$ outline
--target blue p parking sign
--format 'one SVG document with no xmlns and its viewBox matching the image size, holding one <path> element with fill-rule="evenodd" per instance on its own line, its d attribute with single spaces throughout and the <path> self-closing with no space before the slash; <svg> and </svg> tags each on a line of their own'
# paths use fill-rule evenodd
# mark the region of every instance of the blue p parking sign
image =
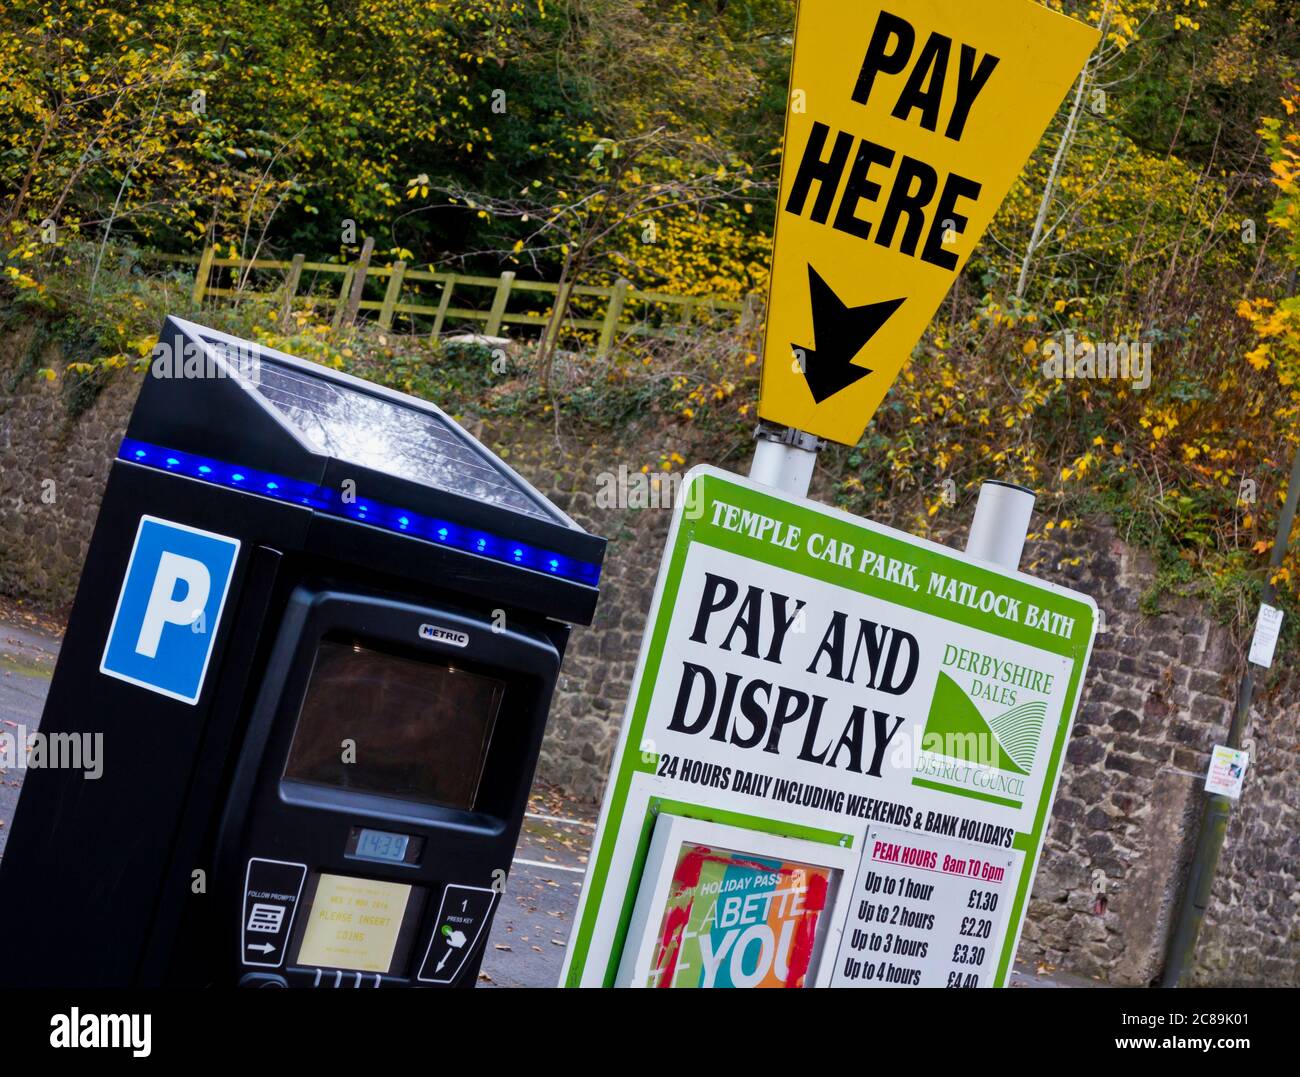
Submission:
<svg viewBox="0 0 1300 1077">
<path fill-rule="evenodd" d="M 100 672 L 191 705 L 199 698 L 240 546 L 239 540 L 146 515 L 140 522 L 100 666 Z"/>
</svg>

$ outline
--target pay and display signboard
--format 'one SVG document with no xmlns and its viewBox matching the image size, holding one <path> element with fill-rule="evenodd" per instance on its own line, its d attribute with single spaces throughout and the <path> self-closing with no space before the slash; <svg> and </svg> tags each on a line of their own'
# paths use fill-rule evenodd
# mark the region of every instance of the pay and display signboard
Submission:
<svg viewBox="0 0 1300 1077">
<path fill-rule="evenodd" d="M 809 889 L 798 904 L 819 910 L 817 966 L 801 970 L 801 984 L 989 987 L 1007 982 L 1096 625 L 1096 605 L 1084 595 L 966 558 L 947 549 L 710 468 L 696 468 L 684 482 L 663 562 L 563 976 L 567 985 L 614 984 L 625 953 L 648 953 L 646 933 L 658 932 L 658 954 L 636 976 L 647 977 L 683 944 L 667 930 L 674 907 L 682 924 L 725 926 L 725 911 L 655 886 L 656 865 L 687 864 L 734 875 L 742 864 L 766 864 L 775 887 L 783 870 Z M 729 974 L 750 980 L 760 962 L 773 960 L 775 932 L 755 932 Z M 724 840 L 657 838 L 683 818 L 729 828 Z M 832 909 L 816 889 L 844 896 Z M 710 947 L 739 945 L 718 934 Z M 722 851 L 695 856 L 691 845 Z"/>
</svg>

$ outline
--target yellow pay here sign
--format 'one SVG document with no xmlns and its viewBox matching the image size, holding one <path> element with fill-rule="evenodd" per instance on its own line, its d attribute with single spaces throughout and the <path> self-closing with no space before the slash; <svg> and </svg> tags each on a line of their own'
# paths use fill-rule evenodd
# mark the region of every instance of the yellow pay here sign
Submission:
<svg viewBox="0 0 1300 1077">
<path fill-rule="evenodd" d="M 760 409 L 763 418 L 846 444 L 855 444 L 978 241 L 1098 40 L 1098 31 L 1029 0 L 803 0 L 799 3 L 770 287 Z"/>
</svg>

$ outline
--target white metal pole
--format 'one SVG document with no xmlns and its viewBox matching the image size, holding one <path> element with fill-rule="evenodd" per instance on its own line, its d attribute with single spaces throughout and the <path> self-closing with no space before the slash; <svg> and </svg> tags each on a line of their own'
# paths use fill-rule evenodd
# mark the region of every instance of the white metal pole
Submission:
<svg viewBox="0 0 1300 1077">
<path fill-rule="evenodd" d="M 756 446 L 749 477 L 756 482 L 773 487 L 793 496 L 807 497 L 818 452 L 823 444 L 819 438 L 797 430 L 761 422 L 755 432 Z"/>
<path fill-rule="evenodd" d="M 966 555 L 1014 571 L 1018 570 L 1035 502 L 1035 494 L 1024 486 L 993 480 L 982 483 L 966 547 Z"/>
</svg>

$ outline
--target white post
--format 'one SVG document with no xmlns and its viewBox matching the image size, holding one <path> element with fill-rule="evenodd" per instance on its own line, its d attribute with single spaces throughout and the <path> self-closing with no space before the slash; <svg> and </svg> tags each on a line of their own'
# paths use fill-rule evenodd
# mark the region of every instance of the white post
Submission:
<svg viewBox="0 0 1300 1077">
<path fill-rule="evenodd" d="M 966 555 L 1014 571 L 1018 570 L 1035 502 L 1035 495 L 1031 490 L 1019 485 L 992 480 L 982 483 L 966 547 Z"/>
<path fill-rule="evenodd" d="M 760 421 L 755 433 L 755 452 L 749 475 L 752 480 L 802 498 L 807 496 L 818 452 L 823 444 L 819 438 L 801 431 Z"/>
</svg>

